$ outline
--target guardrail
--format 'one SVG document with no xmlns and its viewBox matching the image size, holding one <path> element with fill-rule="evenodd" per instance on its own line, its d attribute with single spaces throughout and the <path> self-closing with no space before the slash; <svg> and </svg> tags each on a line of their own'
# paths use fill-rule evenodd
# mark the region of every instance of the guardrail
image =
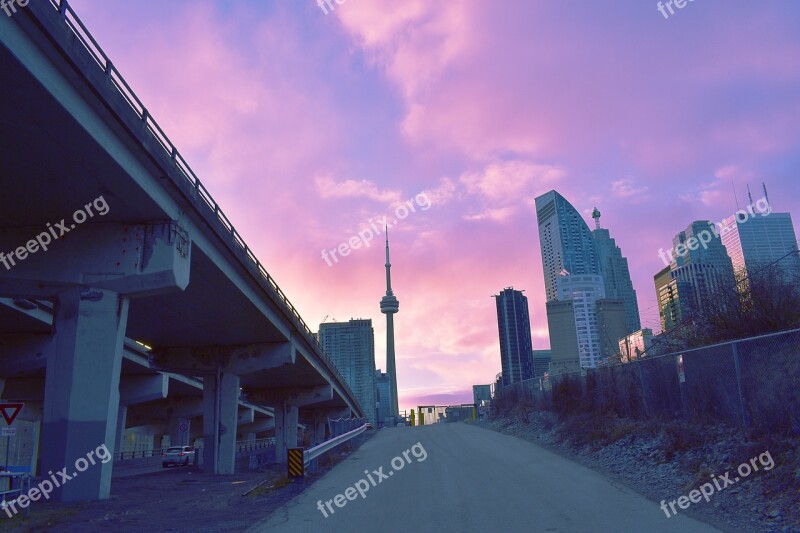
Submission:
<svg viewBox="0 0 800 533">
<path fill-rule="evenodd" d="M 302 331 L 311 345 L 318 347 L 327 370 L 336 377 L 341 385 L 358 407 L 358 401 L 342 375 L 325 352 L 318 340 L 289 300 L 234 227 L 228 218 L 178 150 L 141 101 L 66 0 L 50 0 L 51 5 L 55 8 L 66 24 L 99 66 L 114 86 L 169 156 L 182 176 L 194 187 L 198 195 L 211 210 L 239 248 L 244 252 L 263 280 L 269 284 L 297 321 L 298 331 Z"/>
<path fill-rule="evenodd" d="M 362 433 L 368 428 L 368 424 L 364 424 L 358 428 L 357 428 L 304 451 L 304 464 L 307 464 L 314 459 L 326 452 Z"/>
<path fill-rule="evenodd" d="M 8 472 L 0 472 L 0 480 L 4 479 L 8 479 L 9 488 L 6 490 L 0 490 L 1 501 L 6 502 L 6 496 L 16 492 L 17 496 L 13 499 L 15 499 L 22 495 L 30 492 L 30 483 L 32 475 L 28 473 Z M 14 478 L 19 478 L 19 487 L 15 489 L 10 488 Z M 30 506 L 26 506 L 26 516 L 28 516 L 30 511 Z"/>
</svg>

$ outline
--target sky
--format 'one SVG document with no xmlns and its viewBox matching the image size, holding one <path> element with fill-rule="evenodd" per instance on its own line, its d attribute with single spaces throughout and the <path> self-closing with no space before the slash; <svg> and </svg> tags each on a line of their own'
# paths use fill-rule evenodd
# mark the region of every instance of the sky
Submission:
<svg viewBox="0 0 800 533">
<path fill-rule="evenodd" d="M 401 306 L 395 324 L 400 408 L 472 401 L 472 384 L 492 383 L 500 369 L 496 308 L 492 296 L 508 286 L 524 291 L 529 300 L 534 349 L 549 348 L 542 268 L 533 198 L 556 188 L 590 224 L 594 206 L 627 258 L 644 326 L 659 330 L 653 275 L 664 266 L 657 253 L 693 220 L 721 221 L 747 203 L 747 184 L 757 200 L 765 181 L 774 211 L 791 213 L 796 226 L 800 219 L 800 4 L 792 0 L 696 0 L 664 17 L 655 1 L 531 0 L 334 0 L 324 10 L 313 0 L 69 0 L 74 9 L 313 330 L 324 320 L 373 319 L 377 367 L 385 369 L 385 318 L 378 309 L 385 285 L 383 220 L 390 224 L 392 286 Z"/>
</svg>

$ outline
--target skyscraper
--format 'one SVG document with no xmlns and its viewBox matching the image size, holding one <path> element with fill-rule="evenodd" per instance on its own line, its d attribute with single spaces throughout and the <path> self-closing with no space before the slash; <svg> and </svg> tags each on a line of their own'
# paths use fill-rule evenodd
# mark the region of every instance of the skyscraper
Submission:
<svg viewBox="0 0 800 533">
<path fill-rule="evenodd" d="M 606 298 L 622 300 L 625 313 L 626 334 L 639 330 L 641 325 L 636 292 L 633 287 L 628 266 L 627 258 L 622 255 L 622 251 L 616 244 L 615 239 L 611 238 L 609 230 L 600 227 L 600 212 L 596 207 L 591 215 L 595 220 L 595 228 L 592 233 L 597 249 L 601 270 L 603 276 Z"/>
<path fill-rule="evenodd" d="M 546 301 L 557 300 L 556 280 L 565 271 L 571 274 L 601 275 L 599 258 L 594 238 L 582 217 L 566 199 L 553 189 L 535 199 L 545 283 Z"/>
<path fill-rule="evenodd" d="M 714 232 L 712 223 L 707 220 L 693 222 L 684 230 L 675 235 L 673 242 L 673 250 L 686 250 L 682 255 L 676 253 L 669 266 L 658 273 L 654 278 L 661 316 L 662 328 L 666 331 L 693 312 L 702 312 L 709 303 L 714 301 L 713 294 L 723 290 L 733 290 L 735 286 L 734 273 L 731 260 L 720 237 Z M 706 244 L 698 246 L 701 234 L 706 236 Z"/>
<path fill-rule="evenodd" d="M 390 415 L 391 405 L 390 381 L 387 373 L 382 373 L 379 368 L 375 373 L 376 381 L 377 425 L 382 426 Z"/>
<path fill-rule="evenodd" d="M 664 332 L 671 330 L 683 320 L 685 313 L 690 313 L 692 306 L 692 299 L 691 287 L 688 281 L 677 279 L 671 266 L 667 266 L 654 276 L 654 280 L 657 296 L 661 327 Z"/>
<path fill-rule="evenodd" d="M 625 299 L 633 299 L 629 305 L 632 324 L 638 319 L 638 308 L 627 268 L 627 262 L 607 231 L 598 227 L 598 233 L 593 235 L 581 216 L 565 198 L 554 190 L 535 198 L 547 302 L 546 305 L 552 356 L 552 368 L 559 370 L 571 370 L 581 367 L 594 367 L 617 351 L 619 338 L 627 333 Z M 601 266 L 601 257 L 607 259 L 608 274 Z"/>
<path fill-rule="evenodd" d="M 391 286 L 390 262 L 388 234 L 388 225 L 385 230 L 386 234 L 385 264 L 386 272 L 386 283 L 387 287 L 385 296 L 381 299 L 380 304 L 381 312 L 386 314 L 387 326 L 386 334 L 387 338 L 387 348 L 386 352 L 387 372 L 390 382 L 391 406 L 391 411 L 390 416 L 395 417 L 399 416 L 399 410 L 397 384 L 397 376 L 395 355 L 393 315 L 399 311 L 399 302 L 393 293 Z"/>
<path fill-rule="evenodd" d="M 330 323 L 320 324 L 319 339 L 325 353 L 329 356 L 348 384 L 362 407 L 368 420 L 372 423 L 376 424 L 376 396 L 374 342 L 374 333 L 371 319 L 352 319 L 348 322 Z"/>
<path fill-rule="evenodd" d="M 751 217 L 743 210 L 724 220 L 720 236 L 730 258 L 736 274 L 751 276 L 762 268 L 777 261 L 776 267 L 791 275 L 797 275 L 797 270 L 800 266 L 800 257 L 796 254 L 784 257 L 788 253 L 799 249 L 790 213 L 774 213 L 766 200 L 766 189 L 764 200 L 768 208 L 761 212 L 756 211 Z"/>
<path fill-rule="evenodd" d="M 527 298 L 519 291 L 507 287 L 499 295 L 495 295 L 497 312 L 500 345 L 503 387 L 533 377 L 533 358 L 530 322 Z"/>
</svg>

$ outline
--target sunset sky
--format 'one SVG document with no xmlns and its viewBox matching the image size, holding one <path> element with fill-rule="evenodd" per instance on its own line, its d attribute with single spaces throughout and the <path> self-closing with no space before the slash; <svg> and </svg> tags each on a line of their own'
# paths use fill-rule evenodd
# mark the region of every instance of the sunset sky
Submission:
<svg viewBox="0 0 800 533">
<path fill-rule="evenodd" d="M 657 253 L 694 219 L 721 220 L 735 212 L 734 188 L 741 206 L 747 204 L 747 183 L 757 200 L 764 180 L 775 212 L 792 212 L 796 231 L 800 218 L 800 4 L 794 0 L 695 0 L 666 20 L 653 1 L 415 0 L 346 0 L 326 13 L 312 0 L 70 0 L 73 7 L 313 330 L 324 319 L 373 318 L 377 367 L 385 369 L 385 321 L 378 304 L 385 291 L 383 234 L 329 265 L 321 255 L 389 218 L 394 290 L 401 307 L 395 319 L 400 409 L 422 404 L 472 402 L 471 385 L 492 382 L 501 368 L 494 295 L 507 286 L 524 289 L 530 304 L 534 349 L 549 347 L 534 197 L 555 188 L 583 214 L 588 224 L 595 205 L 628 260 L 644 326 L 659 329 L 653 276 L 663 265 Z M 409 200 L 416 209 L 397 221 L 397 206 Z"/>
</svg>

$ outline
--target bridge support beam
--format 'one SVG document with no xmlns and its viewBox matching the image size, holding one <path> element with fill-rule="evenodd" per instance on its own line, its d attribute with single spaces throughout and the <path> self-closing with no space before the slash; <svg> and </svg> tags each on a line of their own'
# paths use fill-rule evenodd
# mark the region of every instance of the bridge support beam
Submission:
<svg viewBox="0 0 800 533">
<path fill-rule="evenodd" d="M 268 431 L 275 428 L 275 420 L 272 418 L 259 418 L 251 424 L 242 425 L 238 428 L 239 432 L 243 434 L 254 434 L 263 432 Z"/>
<path fill-rule="evenodd" d="M 164 399 L 168 397 L 168 389 L 169 379 L 166 375 L 158 374 L 159 375 L 145 376 L 138 375 L 130 376 L 122 375 L 120 385 L 120 394 L 121 402 L 128 406 Z"/>
<path fill-rule="evenodd" d="M 54 491 L 54 497 L 61 501 L 95 500 L 109 498 L 112 462 L 103 463 L 96 458 L 96 450 L 104 446 L 110 452 L 115 449 L 119 401 L 119 382 L 129 300 L 110 290 L 70 288 L 59 295 L 54 318 L 55 348 L 47 361 L 43 421 L 43 434 L 48 445 L 42 447 L 42 472 L 66 470 L 69 475 L 80 474 Z M 78 472 L 89 457 L 93 460 L 84 471 Z M 75 463 L 82 458 L 80 466 Z"/>
</svg>

